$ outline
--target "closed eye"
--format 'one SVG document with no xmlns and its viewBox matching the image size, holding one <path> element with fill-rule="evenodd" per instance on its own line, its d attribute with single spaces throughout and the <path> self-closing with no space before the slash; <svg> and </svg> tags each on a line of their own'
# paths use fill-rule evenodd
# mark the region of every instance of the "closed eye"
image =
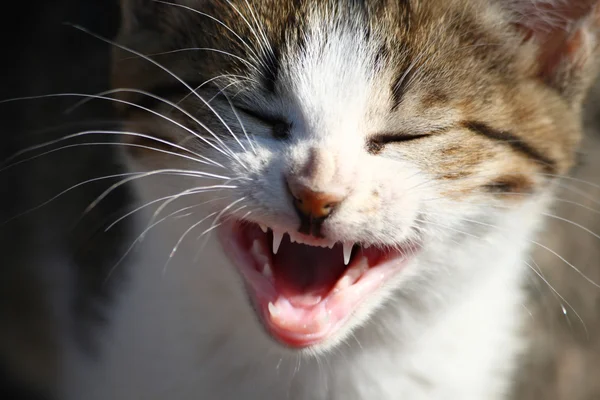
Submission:
<svg viewBox="0 0 600 400">
<path fill-rule="evenodd" d="M 291 129 L 291 124 L 287 122 L 281 118 L 274 117 L 263 113 L 258 111 L 248 109 L 248 108 L 237 106 L 235 108 L 250 117 L 258 120 L 272 127 L 272 134 L 275 138 L 280 139 L 284 139 L 288 137 Z"/>
<path fill-rule="evenodd" d="M 425 134 L 415 134 L 413 135 L 401 133 L 382 133 L 370 137 L 367 142 L 367 149 L 371 154 L 376 154 L 383 150 L 386 145 L 394 143 L 400 143 L 412 141 L 420 139 L 431 135 L 429 133 Z"/>
</svg>

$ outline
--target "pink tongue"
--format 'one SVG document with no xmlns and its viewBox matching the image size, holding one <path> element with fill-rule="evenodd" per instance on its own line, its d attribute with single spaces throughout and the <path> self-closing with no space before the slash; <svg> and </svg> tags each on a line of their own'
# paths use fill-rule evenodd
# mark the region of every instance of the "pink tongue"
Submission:
<svg viewBox="0 0 600 400">
<path fill-rule="evenodd" d="M 277 289 L 280 294 L 288 298 L 292 304 L 300 306 L 312 306 L 318 303 L 321 297 L 325 297 L 346 269 L 344 264 L 341 245 L 335 245 L 333 249 L 316 247 L 293 243 L 284 239 L 277 255 L 273 255 L 273 270 Z"/>
</svg>

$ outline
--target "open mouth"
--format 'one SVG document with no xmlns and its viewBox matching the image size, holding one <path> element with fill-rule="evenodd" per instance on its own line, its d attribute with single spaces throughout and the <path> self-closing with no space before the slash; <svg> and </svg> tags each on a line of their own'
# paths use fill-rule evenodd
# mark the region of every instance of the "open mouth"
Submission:
<svg viewBox="0 0 600 400">
<path fill-rule="evenodd" d="M 255 307 L 267 330 L 275 339 L 288 346 L 299 348 L 312 346 L 325 341 L 334 335 L 352 315 L 358 306 L 404 266 L 409 255 L 413 254 L 414 248 L 386 249 L 374 246 L 367 247 L 352 243 L 335 243 L 294 232 L 285 232 L 252 223 L 237 221 L 226 223 L 220 231 L 220 238 L 228 255 L 244 276 Z"/>
</svg>

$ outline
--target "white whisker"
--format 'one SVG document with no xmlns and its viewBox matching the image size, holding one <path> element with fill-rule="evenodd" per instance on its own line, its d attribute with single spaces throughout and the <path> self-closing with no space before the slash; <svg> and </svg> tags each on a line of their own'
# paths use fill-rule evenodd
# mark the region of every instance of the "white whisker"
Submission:
<svg viewBox="0 0 600 400">
<path fill-rule="evenodd" d="M 123 50 L 139 56 L 161 69 L 174 78 L 189 90 L 194 93 L 194 96 L 204 103 L 208 109 L 212 111 L 217 118 L 230 133 L 231 135 L 235 137 L 235 135 L 229 126 L 215 109 L 211 105 L 207 103 L 205 99 L 196 92 L 194 92 L 194 89 L 181 78 L 170 70 L 154 60 L 145 56 L 141 53 L 96 34 L 78 25 L 71 25 L 76 29 L 78 29 L 108 44 L 110 44 Z M 239 164 L 247 169 L 247 167 L 234 153 L 229 150 Z"/>
<path fill-rule="evenodd" d="M 115 264 L 109 271 L 105 279 L 104 284 L 106 284 L 116 269 L 125 259 L 128 256 L 135 246 L 138 243 L 143 239 L 150 230 L 172 217 L 175 216 L 182 211 L 187 211 L 186 209 L 182 209 L 174 212 L 157 221 L 153 224 L 146 228 L 133 242 Z M 186 216 L 193 215 L 193 213 L 191 213 Z"/>
<path fill-rule="evenodd" d="M 232 211 L 230 216 L 226 218 L 223 222 L 214 223 L 219 220 L 219 216 L 216 217 L 211 227 L 206 230 L 199 235 L 196 240 L 200 240 L 204 236 L 206 236 L 205 240 L 199 248 L 194 258 L 194 262 L 196 262 L 199 256 L 204 249 L 207 243 L 209 238 L 208 234 L 213 231 L 219 227 L 230 218 L 238 212 L 248 207 L 244 205 Z M 251 211 L 245 214 L 246 216 L 252 213 Z"/>
<path fill-rule="evenodd" d="M 97 182 L 103 180 L 119 178 L 127 176 L 137 175 L 140 173 L 122 173 L 95 178 L 94 178 L 81 182 L 70 187 L 58 193 L 58 194 L 43 202 L 4 221 L 0 225 L 4 225 L 12 221 L 22 217 L 38 210 L 51 203 L 64 195 L 75 189 L 90 183 Z"/>
<path fill-rule="evenodd" d="M 106 146 L 114 146 L 125 147 L 140 148 L 185 159 L 204 164 L 209 164 L 205 162 L 192 157 L 187 156 L 174 152 L 149 146 L 132 143 L 114 142 L 87 142 L 85 143 L 80 143 L 62 146 L 27 158 L 14 163 L 0 169 L 1 172 L 19 165 L 54 153 L 72 148 L 83 147 Z"/>
<path fill-rule="evenodd" d="M 134 106 L 149 112 L 162 118 L 189 132 L 194 136 L 206 143 L 209 143 L 206 139 L 188 128 L 184 125 L 166 116 L 148 108 L 129 102 L 123 100 L 110 98 L 104 96 L 111 94 L 122 92 L 138 93 L 158 100 L 176 109 L 185 115 L 209 133 L 217 142 L 223 146 L 224 150 L 222 150 L 212 144 L 210 144 L 212 147 L 230 158 L 236 158 L 236 156 L 216 134 L 207 126 L 179 105 L 161 97 L 139 89 L 119 88 L 102 92 L 96 95 L 89 95 L 88 98 L 81 101 L 76 104 L 67 111 L 68 112 L 77 107 L 94 98 L 105 99 Z"/>
<path fill-rule="evenodd" d="M 95 99 L 106 100 L 128 105 L 141 109 L 168 121 L 188 132 L 210 146 L 217 151 L 229 158 L 232 156 L 197 133 L 180 123 L 165 116 L 164 115 L 153 110 L 139 105 L 135 103 L 119 99 L 103 96 L 78 93 L 59 93 L 57 94 L 50 94 L 38 96 L 31 96 L 15 98 L 0 101 L 0 103 L 25 100 L 38 99 L 57 97 L 83 97 Z M 143 91 L 134 89 L 115 89 L 107 92 L 126 91 L 137 92 L 165 101 L 159 97 Z M 217 136 L 213 132 L 198 121 L 194 120 L 197 123 L 211 134 Z M 173 103 L 167 103 L 176 108 L 179 107 Z M 207 161 L 211 162 L 211 160 L 204 157 Z M 218 166 L 223 167 L 222 165 L 218 164 Z"/>
<path fill-rule="evenodd" d="M 577 227 L 581 229 L 595 237 L 595 238 L 600 239 L 600 235 L 594 232 L 580 224 L 568 219 L 555 215 L 548 213 L 540 213 L 540 215 L 543 215 L 550 218 L 562 221 Z"/>
<path fill-rule="evenodd" d="M 246 199 L 246 197 L 243 197 L 233 202 L 222 210 L 215 218 L 210 228 L 209 228 L 200 235 L 201 236 L 210 231 L 214 229 L 215 229 L 216 222 L 229 210 L 234 206 L 240 202 Z"/>
<path fill-rule="evenodd" d="M 200 187 L 188 190 L 175 195 L 167 196 L 148 202 L 143 205 L 138 207 L 122 216 L 109 225 L 105 230 L 106 232 L 125 219 L 134 214 L 152 205 L 162 201 L 181 198 L 183 196 L 198 194 L 201 194 L 222 189 L 234 189 L 238 186 L 216 185 L 212 186 Z M 154 218 L 158 215 L 155 214 L 152 219 L 150 225 L 154 222 Z M 206 203 L 205 201 L 202 205 Z"/>
<path fill-rule="evenodd" d="M 415 222 L 418 222 L 435 226 L 437 226 L 453 231 L 457 233 L 463 234 L 470 237 L 478 239 L 482 239 L 481 238 L 477 236 L 470 233 L 459 230 L 440 223 L 435 223 L 431 221 L 429 221 L 418 219 L 414 219 Z"/>
<path fill-rule="evenodd" d="M 260 60 L 254 49 L 245 41 L 242 38 L 242 37 L 223 22 L 213 16 L 195 9 L 191 7 L 183 5 L 184 4 L 170 3 L 165 1 L 159 0 L 152 0 L 155 2 L 163 4 L 170 6 L 179 7 L 193 12 L 194 13 L 201 15 L 210 19 L 222 26 L 235 36 L 250 52 L 254 56 L 255 60 Z"/>
<path fill-rule="evenodd" d="M 204 86 L 219 79 L 232 78 L 241 79 L 252 82 L 256 84 L 258 84 L 258 82 L 254 79 L 246 76 L 233 74 L 223 74 L 215 76 L 209 79 L 208 79 L 198 86 L 194 88 L 194 92 L 199 90 Z M 191 93 L 187 93 L 183 98 L 179 100 L 176 104 L 179 104 L 193 94 Z M 237 81 L 241 84 L 243 82 Z"/>
<path fill-rule="evenodd" d="M 178 251 L 179 247 L 185 238 L 189 233 L 208 219 L 217 214 L 217 212 L 213 212 L 194 224 L 184 232 L 175 245 L 172 250 L 170 254 L 168 259 L 163 268 L 163 273 L 165 273 L 168 266 L 170 262 L 176 253 Z"/>
<path fill-rule="evenodd" d="M 586 336 L 590 336 L 586 325 L 583 319 L 571 304 L 553 287 L 544 275 L 541 269 L 534 259 L 530 258 L 533 263 L 537 268 L 532 267 L 530 264 L 524 261 L 525 264 L 532 269 L 532 270 L 551 290 L 553 295 L 559 302 L 564 311 L 565 309 L 563 303 L 567 305 L 573 312 L 577 317 L 581 323 L 586 333 Z"/>
<path fill-rule="evenodd" d="M 213 48 L 199 47 L 190 47 L 188 48 L 184 48 L 162 52 L 157 53 L 145 54 L 146 57 L 154 57 L 156 56 L 173 54 L 181 52 L 194 51 L 209 51 L 229 56 L 243 63 L 247 66 L 253 69 L 258 72 L 260 71 L 254 64 L 243 58 L 239 56 L 232 53 L 226 51 Z M 136 58 L 132 56 L 124 58 L 124 60 Z"/>
<path fill-rule="evenodd" d="M 4 164 L 26 153 L 56 144 L 68 140 L 80 137 L 97 134 L 116 135 L 130 136 L 139 137 L 155 141 L 187 152 L 198 157 L 203 157 L 203 156 L 188 149 L 166 140 L 149 135 L 133 132 L 109 130 L 89 130 L 72 134 L 53 140 L 26 148 L 17 152 L 7 159 L 5 160 Z M 208 165 L 210 164 L 215 165 L 214 162 L 210 163 L 202 160 L 189 157 L 194 161 Z M 10 165 L 0 169 L 0 172 L 11 167 Z"/>
<path fill-rule="evenodd" d="M 252 26 L 241 11 L 229 0 L 225 0 L 236 12 L 245 23 L 246 24 L 257 41 L 259 47 L 263 54 L 267 54 L 266 52 L 266 48 L 264 47 L 264 43 L 261 38 L 257 33 L 253 26 Z M 260 59 L 260 56 L 256 58 Z"/>
<path fill-rule="evenodd" d="M 246 5 L 248 9 L 249 10 L 254 23 L 258 30 L 261 36 L 264 46 L 265 44 L 265 49 L 269 50 L 272 55 L 273 53 L 273 49 L 266 35 L 264 28 L 260 23 L 253 8 L 250 3 L 246 0 L 245 1 Z"/>
<path fill-rule="evenodd" d="M 544 245 L 534 240 L 526 239 L 528 242 L 533 244 L 549 252 L 559 259 L 571 268 L 576 272 L 589 283 L 595 287 L 600 289 L 600 284 L 595 282 L 584 274 L 581 270 L 567 260 L 562 256 L 555 251 Z M 489 227 L 501 231 L 506 231 L 499 226 L 475 220 L 465 218 L 461 218 L 462 221 L 468 222 L 480 225 Z M 442 213 L 427 213 L 434 215 L 434 214 L 443 215 Z M 426 221 L 417 221 L 420 222 L 430 223 L 432 222 Z M 470 235 L 481 240 L 482 238 L 472 235 Z M 451 228 L 445 227 L 452 230 L 455 230 Z M 510 233 L 509 231 L 504 233 Z"/>
<path fill-rule="evenodd" d="M 223 87 L 214 95 L 208 100 L 208 103 L 210 103 L 220 95 L 224 93 L 229 87 L 240 84 L 241 82 L 237 81 L 239 82 L 232 82 Z"/>
<path fill-rule="evenodd" d="M 571 181 L 584 184 L 595 188 L 600 189 L 600 185 L 592 182 L 577 178 L 570 176 L 559 175 L 553 174 L 544 173 L 540 173 L 540 175 L 547 176 L 553 178 L 562 179 Z"/>
<path fill-rule="evenodd" d="M 196 188 L 192 188 L 182 192 L 177 196 L 171 199 L 166 200 L 161 206 L 157 208 L 157 209 L 153 215 L 151 222 L 155 218 L 167 207 L 173 202 L 177 200 L 182 196 L 186 195 L 189 193 L 193 192 L 197 189 Z M 226 186 L 231 182 L 240 180 L 243 178 L 239 178 L 235 179 L 235 178 L 227 181 L 222 185 L 215 185 L 218 186 Z M 237 186 L 235 186 L 231 188 L 237 188 Z"/>
<path fill-rule="evenodd" d="M 231 108 L 231 109 L 235 116 L 244 134 L 246 139 L 250 145 L 254 154 L 257 155 L 256 146 L 255 148 L 254 142 L 255 141 L 251 140 L 246 129 L 245 128 L 243 122 L 240 117 L 235 107 L 226 93 L 223 93 Z"/>
<path fill-rule="evenodd" d="M 579 269 L 563 257 L 550 248 L 535 241 L 532 240 L 528 240 L 532 243 L 546 250 L 558 258 L 570 267 L 589 283 L 596 287 L 600 289 L 600 285 L 598 284 L 588 277 Z"/>
<path fill-rule="evenodd" d="M 119 187 L 131 181 L 157 175 L 166 175 L 170 174 L 179 176 L 183 176 L 199 178 L 207 178 L 228 180 L 228 177 L 209 173 L 191 170 L 169 169 L 163 169 L 161 170 L 155 170 L 137 174 L 137 176 L 124 179 L 116 183 L 107 189 L 90 204 L 82 214 L 85 215 L 98 205 L 101 201 L 113 191 Z"/>
</svg>

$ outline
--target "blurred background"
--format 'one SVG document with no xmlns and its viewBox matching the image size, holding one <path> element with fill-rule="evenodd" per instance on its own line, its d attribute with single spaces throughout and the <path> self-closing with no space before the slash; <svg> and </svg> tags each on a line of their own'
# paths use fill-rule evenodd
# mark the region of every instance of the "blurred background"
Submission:
<svg viewBox="0 0 600 400">
<path fill-rule="evenodd" d="M 122 224 L 109 234 L 103 233 L 107 222 L 128 205 L 129 194 L 126 189 L 117 191 L 81 220 L 85 208 L 116 179 L 107 179 L 82 185 L 33 212 L 24 213 L 76 184 L 99 177 L 121 173 L 123 168 L 115 163 L 114 146 L 90 145 L 71 147 L 20 163 L 7 170 L 6 165 L 14 162 L 12 156 L 23 149 L 82 131 L 116 128 L 115 119 L 110 102 L 95 101 L 69 112 L 69 108 L 84 98 L 75 95 L 8 102 L 0 105 L 0 245 L 0 399 L 48 400 L 43 393 L 51 390 L 59 372 L 60 356 L 56 338 L 64 334 L 53 321 L 63 318 L 44 298 L 44 294 L 53 289 L 70 297 L 64 301 L 82 324 L 68 328 L 86 347 L 91 333 L 103 324 L 98 300 L 110 298 L 110 287 L 102 284 L 109 268 L 121 253 L 127 226 Z M 29 0 L 12 2 L 0 11 L 0 52 L 0 100 L 57 93 L 100 93 L 108 88 L 110 46 L 66 24 L 81 25 L 98 34 L 110 38 L 116 34 L 119 21 L 118 0 Z M 109 141 L 101 135 L 64 142 L 22 156 L 19 160 L 26 160 L 56 148 L 89 142 L 100 143 Z M 55 287 L 65 281 L 58 275 L 66 266 L 73 269 L 73 282 L 70 288 Z"/>
<path fill-rule="evenodd" d="M 55 340 L 61 333 L 50 319 L 58 317 L 42 296 L 47 286 L 58 284 L 51 265 L 66 263 L 75 267 L 75 290 L 68 302 L 82 323 L 78 337 L 87 346 L 88 333 L 102 326 L 102 316 L 94 299 L 110 297 L 110 287 L 98 283 L 122 248 L 128 226 L 122 225 L 106 235 L 103 228 L 127 207 L 131 195 L 126 187 L 114 193 L 81 221 L 82 212 L 113 180 L 107 179 L 80 186 L 33 212 L 23 213 L 82 181 L 123 172 L 114 157 L 114 146 L 99 144 L 106 140 L 102 136 L 71 140 L 34 153 L 38 155 L 65 145 L 76 145 L 6 168 L 5 161 L 22 149 L 89 129 L 112 129 L 117 123 L 109 102 L 93 101 L 67 113 L 81 98 L 73 96 L 0 102 L 0 269 L 0 399 L 49 400 L 43 394 L 56 378 L 59 353 Z M 524 305 L 530 317 L 525 334 L 533 340 L 531 350 L 524 356 L 516 379 L 514 400 L 599 400 L 600 394 L 600 289 L 589 281 L 600 283 L 600 175 L 600 89 L 599 85 L 590 95 L 585 116 L 586 135 L 579 162 L 570 179 L 563 179 L 558 201 L 539 241 L 546 249 L 538 247 L 531 259 L 530 301 Z M 30 0 L 26 2 L 12 2 L 0 12 L 2 32 L 0 36 L 0 100 L 57 93 L 99 93 L 108 88 L 110 46 L 64 23 L 74 23 L 109 39 L 116 34 L 119 21 L 117 0 Z"/>
</svg>

